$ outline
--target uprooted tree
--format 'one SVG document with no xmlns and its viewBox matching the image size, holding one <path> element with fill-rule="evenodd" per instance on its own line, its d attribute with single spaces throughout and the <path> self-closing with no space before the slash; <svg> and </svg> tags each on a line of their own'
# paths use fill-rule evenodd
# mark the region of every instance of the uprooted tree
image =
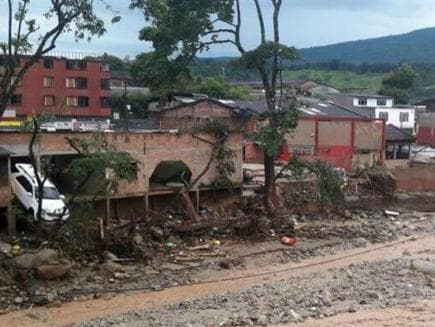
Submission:
<svg viewBox="0 0 435 327">
<path fill-rule="evenodd" d="M 140 31 L 140 39 L 152 43 L 154 51 L 147 55 L 148 59 L 147 68 L 154 61 L 163 63 L 170 68 L 168 78 L 175 80 L 186 74 L 185 69 L 198 53 L 208 50 L 212 45 L 221 44 L 229 44 L 235 46 L 241 55 L 239 62 L 243 67 L 256 70 L 260 75 L 263 84 L 268 111 L 263 115 L 257 135 L 264 153 L 265 175 L 265 197 L 266 203 L 270 208 L 275 206 L 275 187 L 274 183 L 275 169 L 274 160 L 284 142 L 284 135 L 293 130 L 297 126 L 296 101 L 284 101 L 282 85 L 282 61 L 293 61 L 298 59 L 298 53 L 294 47 L 289 47 L 280 43 L 279 16 L 283 0 L 270 0 L 269 4 L 273 7 L 272 29 L 273 33 L 272 39 L 268 40 L 263 11 L 266 2 L 262 3 L 258 0 L 252 0 L 251 4 L 255 6 L 260 29 L 260 43 L 254 50 L 247 51 L 241 42 L 242 18 L 242 0 L 219 0 L 213 1 L 191 0 L 186 1 L 170 0 L 131 0 L 130 8 L 141 10 L 148 25 Z"/>
<path fill-rule="evenodd" d="M 26 0 L 7 0 L 5 5 L 1 2 L 0 7 L 2 12 L 6 13 L 6 25 L 7 39 L 0 42 L 0 117 L 2 116 L 21 80 L 29 69 L 45 55 L 55 49 L 57 41 L 63 33 L 70 32 L 74 33 L 76 40 L 100 36 L 106 31 L 103 19 L 97 15 L 94 0 L 48 0 L 44 1 Z M 35 14 L 31 13 L 32 5 L 37 2 L 40 7 L 43 1 L 44 11 L 37 14 L 44 17 L 44 26 L 40 26 L 41 22 L 37 21 Z M 117 22 L 120 18 L 116 13 L 104 0 L 98 0 L 101 4 L 113 14 L 112 22 Z"/>
</svg>

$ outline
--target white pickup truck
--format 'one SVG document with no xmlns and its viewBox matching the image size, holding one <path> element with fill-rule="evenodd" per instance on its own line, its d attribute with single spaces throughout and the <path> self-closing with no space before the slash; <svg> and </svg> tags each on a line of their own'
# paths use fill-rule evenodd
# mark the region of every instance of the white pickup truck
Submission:
<svg viewBox="0 0 435 327">
<path fill-rule="evenodd" d="M 11 173 L 11 181 L 12 191 L 18 200 L 26 210 L 30 212 L 35 220 L 37 219 L 37 215 L 40 195 L 38 189 L 35 173 L 31 164 L 23 163 L 17 163 L 15 165 L 17 172 Z M 42 220 L 49 222 L 54 222 L 60 219 L 67 220 L 70 215 L 69 211 L 66 207 L 64 200 L 64 196 L 59 193 L 55 185 L 50 180 L 46 179 L 43 189 L 41 215 Z M 44 177 L 39 175 L 43 181 Z"/>
</svg>

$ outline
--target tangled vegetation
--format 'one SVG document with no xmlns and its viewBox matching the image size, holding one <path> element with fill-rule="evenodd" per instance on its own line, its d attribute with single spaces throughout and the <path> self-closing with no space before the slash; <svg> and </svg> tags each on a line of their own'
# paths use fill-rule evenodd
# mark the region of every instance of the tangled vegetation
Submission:
<svg viewBox="0 0 435 327">
<path fill-rule="evenodd" d="M 233 185 L 230 177 L 236 172 L 234 161 L 235 155 L 234 151 L 225 145 L 229 135 L 229 126 L 217 120 L 207 121 L 204 126 L 198 129 L 198 132 L 205 134 L 210 135 L 215 139 L 214 143 L 207 141 L 206 142 L 212 144 L 212 153 L 210 158 L 208 167 L 210 167 L 212 162 L 214 163 L 216 172 L 216 177 L 212 182 L 210 186 L 214 189 L 225 189 L 223 188 L 231 189 Z M 193 137 L 199 138 L 204 141 L 206 141 L 195 135 Z"/>
<path fill-rule="evenodd" d="M 284 171 L 288 171 L 296 178 L 301 179 L 306 174 L 312 173 L 316 175 L 317 181 L 317 186 L 318 198 L 322 205 L 326 205 L 339 206 L 343 204 L 344 198 L 343 188 L 344 182 L 341 174 L 328 163 L 321 161 L 309 162 L 303 161 L 294 156 L 293 155 L 277 177 L 281 177 Z"/>
</svg>

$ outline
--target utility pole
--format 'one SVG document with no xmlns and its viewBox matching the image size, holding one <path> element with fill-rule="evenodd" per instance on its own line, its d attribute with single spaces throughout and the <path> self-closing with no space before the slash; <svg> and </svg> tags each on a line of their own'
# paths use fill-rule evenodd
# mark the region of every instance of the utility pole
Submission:
<svg viewBox="0 0 435 327">
<path fill-rule="evenodd" d="M 130 107 L 131 106 L 127 104 L 127 80 L 125 77 L 124 82 L 124 93 L 123 97 L 124 101 L 123 102 L 124 120 L 124 133 L 128 133 L 128 118 Z"/>
<path fill-rule="evenodd" d="M 225 68 L 226 67 L 222 66 L 222 78 L 225 83 L 225 79 L 226 77 L 225 74 L 226 76 L 225 72 Z"/>
</svg>

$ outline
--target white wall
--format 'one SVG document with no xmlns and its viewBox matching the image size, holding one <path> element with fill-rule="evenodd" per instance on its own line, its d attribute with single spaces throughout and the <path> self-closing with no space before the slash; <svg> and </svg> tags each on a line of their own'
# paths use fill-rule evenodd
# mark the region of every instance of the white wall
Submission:
<svg viewBox="0 0 435 327">
<path fill-rule="evenodd" d="M 388 121 L 385 123 L 393 125 L 397 127 L 402 128 L 412 129 L 413 132 L 415 132 L 415 108 L 394 108 L 378 107 L 374 110 L 376 110 L 376 118 L 380 118 L 380 113 L 385 112 L 389 113 L 388 114 Z M 408 113 L 409 118 L 407 122 L 400 122 L 400 113 Z"/>
<path fill-rule="evenodd" d="M 366 107 L 378 107 L 378 102 L 377 104 L 378 98 L 372 98 L 368 97 L 367 100 L 367 105 L 363 106 Z M 393 99 L 391 98 L 387 98 L 386 101 L 386 105 L 381 107 L 393 107 Z M 360 105 L 359 104 L 359 99 L 360 98 L 357 97 L 353 98 L 353 106 L 362 106 Z"/>
</svg>

